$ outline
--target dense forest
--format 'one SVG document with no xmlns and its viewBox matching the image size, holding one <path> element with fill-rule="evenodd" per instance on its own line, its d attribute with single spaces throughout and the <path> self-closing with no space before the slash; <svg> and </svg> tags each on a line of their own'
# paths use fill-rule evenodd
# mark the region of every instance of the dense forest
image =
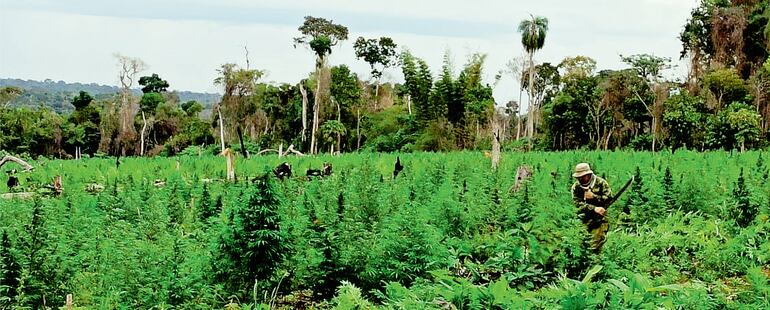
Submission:
<svg viewBox="0 0 770 310">
<path fill-rule="evenodd" d="M 101 99 L 108 100 L 119 92 L 119 88 L 114 86 L 101 85 L 93 83 L 88 84 L 76 83 L 67 83 L 63 81 L 59 81 L 55 82 L 51 80 L 40 81 L 16 79 L 6 79 L 0 78 L 0 87 L 16 87 L 24 91 L 8 101 L 8 107 L 21 107 L 36 108 L 42 105 L 49 108 L 58 113 L 69 113 L 73 111 L 72 99 L 79 94 L 80 91 L 84 91 L 95 97 L 97 100 Z M 220 100 L 221 95 L 217 94 L 203 93 L 199 93 L 187 91 L 177 91 L 175 92 L 181 101 L 189 101 L 193 100 L 201 103 L 205 109 L 209 109 Z M 134 95 L 141 96 L 141 91 L 137 89 L 132 90 Z"/>
<path fill-rule="evenodd" d="M 341 41 L 350 40 L 348 27 L 323 18 L 307 16 L 293 39 L 296 48 L 307 48 L 316 61 L 308 77 L 292 83 L 276 84 L 261 82 L 263 70 L 231 63 L 223 64 L 214 83 L 223 93 L 208 113 L 201 113 L 206 103 L 167 90 L 171 82 L 156 74 L 146 75 L 141 59 L 118 56 L 120 85 L 108 95 L 100 92 L 105 88 L 84 85 L 75 95 L 54 94 L 53 106 L 39 107 L 34 89 L 6 86 L 0 89 L 0 148 L 12 153 L 63 158 L 77 154 L 95 155 L 173 155 L 192 145 L 203 146 L 212 153 L 220 151 L 222 145 L 229 145 L 246 156 L 264 149 L 293 146 L 304 153 L 370 151 L 438 151 L 490 149 L 494 139 L 502 143 L 503 150 L 633 149 L 638 150 L 746 150 L 766 147 L 770 117 L 768 43 L 770 12 L 768 1 L 705 0 L 693 10 L 679 37 L 682 43 L 681 58 L 689 61 L 689 73 L 685 80 L 669 80 L 666 74 L 671 67 L 671 59 L 646 53 L 619 56 L 628 67 L 621 70 L 602 70 L 589 55 L 567 57 L 558 63 L 537 63 L 533 60 L 540 49 L 547 48 L 548 18 L 536 16 L 521 22 L 518 28 L 524 53 L 502 70 L 485 67 L 486 54 L 473 53 L 461 64 L 454 64 L 447 52 L 442 68 L 430 68 L 422 58 L 388 37 L 355 39 L 354 44 L 357 60 L 371 65 L 371 78 L 365 79 L 351 72 L 347 64 L 329 64 L 328 57 Z M 524 99 L 496 102 L 491 94 L 496 82 L 484 82 L 485 72 L 494 73 L 497 80 L 508 75 L 520 83 Z M 380 76 L 387 67 L 403 72 L 403 83 L 383 83 Z M 8 103 L 25 102 L 21 106 Z"/>
</svg>

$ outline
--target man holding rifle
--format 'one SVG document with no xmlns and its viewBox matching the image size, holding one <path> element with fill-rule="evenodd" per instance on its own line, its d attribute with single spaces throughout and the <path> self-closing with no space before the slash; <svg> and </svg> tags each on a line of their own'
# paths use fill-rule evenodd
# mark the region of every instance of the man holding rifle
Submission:
<svg viewBox="0 0 770 310">
<path fill-rule="evenodd" d="M 606 218 L 607 208 L 618 199 L 621 194 L 627 189 L 631 182 L 627 182 L 618 194 L 612 197 L 612 191 L 606 180 L 595 175 L 591 169 L 589 163 L 581 163 L 576 166 L 573 176 L 577 180 L 572 186 L 572 195 L 573 201 L 578 209 L 578 216 L 586 226 L 591 236 L 591 248 L 595 253 L 599 253 L 606 240 L 606 234 L 609 228 L 609 224 Z"/>
</svg>

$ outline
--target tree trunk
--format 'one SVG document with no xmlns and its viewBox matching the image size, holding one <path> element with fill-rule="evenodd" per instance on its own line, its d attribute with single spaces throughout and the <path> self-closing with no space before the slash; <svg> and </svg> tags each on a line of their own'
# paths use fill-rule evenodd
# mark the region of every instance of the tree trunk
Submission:
<svg viewBox="0 0 770 310">
<path fill-rule="evenodd" d="M 301 141 L 304 142 L 306 141 L 307 121 L 307 107 L 308 105 L 307 92 L 304 87 L 302 82 L 301 81 L 299 85 L 302 98 L 302 124 L 301 137 Z"/>
<path fill-rule="evenodd" d="M 141 142 L 140 143 L 140 156 L 144 156 L 145 148 L 145 135 L 147 124 L 146 116 L 144 111 L 142 111 L 142 116 L 143 124 L 142 129 L 140 135 Z"/>
<path fill-rule="evenodd" d="M 408 114 L 411 115 L 412 115 L 411 100 L 411 95 L 407 94 L 406 97 L 406 101 L 408 110 Z"/>
<path fill-rule="evenodd" d="M 319 125 L 317 124 L 319 119 L 318 114 L 318 105 L 317 101 L 314 105 L 313 123 L 311 133 L 311 154 L 317 154 L 317 144 L 318 142 L 316 136 Z"/>
<path fill-rule="evenodd" d="M 245 147 L 244 142 L 241 126 L 237 126 L 236 129 L 239 140 L 240 143 L 242 156 L 245 158 L 248 158 L 248 153 Z"/>
<path fill-rule="evenodd" d="M 337 149 L 341 154 L 341 134 L 339 131 L 337 134 Z M 337 107 L 338 113 L 338 117 L 337 119 L 340 123 L 341 125 L 341 107 L 339 103 L 335 101 L 335 103 Z"/>
<path fill-rule="evenodd" d="M 221 107 L 218 107 L 219 125 L 220 132 L 221 152 L 224 152 L 225 150 L 224 133 L 224 129 L 222 116 L 221 111 Z"/>
<path fill-rule="evenodd" d="M 528 118 L 527 120 L 528 128 L 527 128 L 530 141 L 530 149 L 532 145 L 532 140 L 535 134 L 534 129 L 534 118 L 536 106 L 534 100 L 534 69 L 533 52 L 529 52 L 529 60 L 530 64 L 529 71 L 529 104 L 528 102 L 529 109 Z"/>
<path fill-rule="evenodd" d="M 376 82 L 375 80 L 375 90 L 374 103 L 375 111 L 379 110 L 378 109 L 379 99 L 379 80 L 378 78 Z"/>
<path fill-rule="evenodd" d="M 361 109 L 360 106 L 357 110 L 357 122 L 356 126 L 357 138 L 357 150 L 360 150 L 361 142 L 361 136 L 360 127 L 361 115 L 360 111 Z"/>
<path fill-rule="evenodd" d="M 316 136 L 318 128 L 319 114 L 319 108 L 321 84 L 321 77 L 323 65 L 323 58 L 319 58 L 319 60 L 316 72 L 316 81 L 317 83 L 316 88 L 316 92 L 314 95 L 314 103 L 313 110 L 314 108 L 313 120 L 313 124 L 311 134 L 311 154 L 317 154 L 317 140 Z"/>
<path fill-rule="evenodd" d="M 606 152 L 608 149 L 608 145 L 613 132 L 614 131 L 610 130 L 607 135 L 606 140 L 605 138 L 604 149 Z"/>
<path fill-rule="evenodd" d="M 492 161 L 491 165 L 493 170 L 496 170 L 498 167 L 500 159 L 500 142 L 499 125 L 497 121 L 493 120 L 492 146 Z"/>
<path fill-rule="evenodd" d="M 652 116 L 652 127 L 651 131 L 652 137 L 652 152 L 655 152 L 656 150 L 656 135 L 657 129 L 657 118 L 654 116 Z"/>
<path fill-rule="evenodd" d="M 234 157 L 234 154 L 228 147 L 223 154 L 226 158 L 227 174 L 227 180 L 230 181 L 234 181 L 235 179 Z"/>
<path fill-rule="evenodd" d="M 520 87 L 519 100 L 517 107 L 515 116 L 517 120 L 517 127 L 516 140 L 519 140 L 521 137 L 521 119 L 520 117 L 521 103 L 523 91 L 523 87 Z"/>
</svg>

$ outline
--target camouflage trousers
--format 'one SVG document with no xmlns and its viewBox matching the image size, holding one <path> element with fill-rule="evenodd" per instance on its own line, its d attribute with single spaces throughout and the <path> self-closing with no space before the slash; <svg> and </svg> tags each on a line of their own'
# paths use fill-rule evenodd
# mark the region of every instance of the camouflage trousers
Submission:
<svg viewBox="0 0 770 310">
<path fill-rule="evenodd" d="M 606 234 L 609 229 L 609 223 L 606 221 L 600 221 L 602 222 L 588 224 L 587 227 L 588 232 L 591 237 L 590 247 L 593 252 L 599 253 L 604 244 L 606 240 Z"/>
</svg>

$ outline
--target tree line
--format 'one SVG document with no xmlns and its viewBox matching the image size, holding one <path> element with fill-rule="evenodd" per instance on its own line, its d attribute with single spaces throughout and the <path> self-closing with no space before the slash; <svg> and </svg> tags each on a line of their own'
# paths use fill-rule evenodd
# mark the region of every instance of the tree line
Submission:
<svg viewBox="0 0 770 310">
<path fill-rule="evenodd" d="M 311 74 L 296 83 L 273 84 L 262 81 L 264 71 L 250 65 L 222 64 L 213 83 L 222 89 L 222 99 L 212 107 L 210 115 L 201 116 L 202 104 L 193 100 L 182 102 L 177 94 L 168 92 L 169 82 L 156 74 L 142 75 L 147 66 L 139 59 L 118 55 L 120 85 L 118 94 L 97 99 L 83 91 L 70 101 L 76 110 L 59 114 L 47 109 L 9 108 L 6 104 L 23 91 L 16 87 L 0 88 L 0 148 L 9 152 L 62 157 L 88 155 L 175 155 L 193 146 L 214 154 L 229 146 L 246 157 L 264 149 L 293 146 L 304 153 L 368 151 L 439 151 L 491 149 L 494 136 L 506 150 L 632 149 L 655 151 L 684 148 L 700 150 L 761 148 L 767 145 L 770 75 L 768 56 L 770 5 L 764 1 L 704 0 L 693 10 L 679 37 L 682 43 L 681 59 L 688 59 L 689 74 L 683 81 L 666 78 L 672 59 L 645 53 L 619 56 L 627 66 L 619 70 L 601 70 L 590 56 L 568 56 L 558 63 L 535 62 L 536 52 L 546 47 L 549 19 L 535 15 L 520 22 L 518 29 L 525 54 L 510 61 L 505 68 L 496 72 L 494 81 L 485 81 L 486 54 L 470 54 L 459 67 L 447 51 L 441 69 L 434 73 L 424 60 L 388 37 L 355 39 L 353 46 L 357 60 L 370 65 L 370 78 L 359 77 L 346 64 L 330 64 L 327 57 L 350 35 L 347 27 L 323 18 L 307 16 L 293 41 L 295 48 L 307 48 L 316 61 Z M 519 99 L 497 104 L 491 93 L 503 77 L 512 78 L 522 87 Z M 399 70 L 403 75 L 403 83 L 383 83 L 380 78 L 387 69 Z M 142 86 L 141 96 L 134 94 L 135 87 Z M 522 104 L 526 92 L 527 104 Z"/>
</svg>

